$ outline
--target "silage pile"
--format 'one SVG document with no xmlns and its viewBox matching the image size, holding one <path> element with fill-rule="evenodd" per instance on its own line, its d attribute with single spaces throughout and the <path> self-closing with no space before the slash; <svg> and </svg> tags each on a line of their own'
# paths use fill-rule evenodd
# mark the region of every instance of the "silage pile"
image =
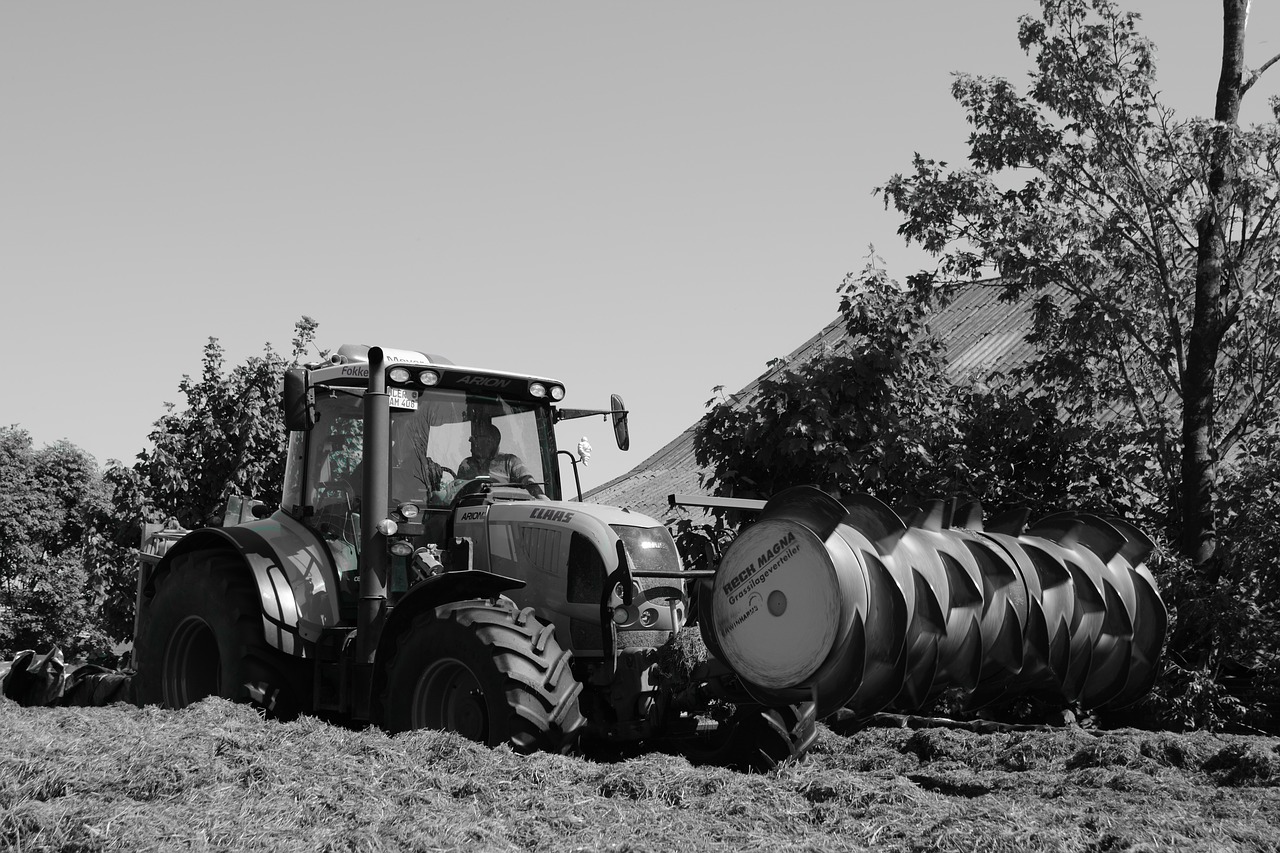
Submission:
<svg viewBox="0 0 1280 853">
<path fill-rule="evenodd" d="M 653 753 L 614 764 L 487 749 L 446 733 L 418 732 L 391 738 L 377 730 L 351 731 L 306 717 L 288 724 L 264 720 L 252 708 L 207 699 L 181 712 L 131 708 L 25 708 L 0 700 L 0 849 L 9 850 L 602 850 L 901 850 L 1280 850 L 1280 740 L 1263 738 L 1124 732 L 1094 734 L 1077 729 L 990 734 L 942 729 L 867 729 L 844 737 L 826 729 L 808 760 L 761 776 L 690 765 L 682 758 Z"/>
</svg>

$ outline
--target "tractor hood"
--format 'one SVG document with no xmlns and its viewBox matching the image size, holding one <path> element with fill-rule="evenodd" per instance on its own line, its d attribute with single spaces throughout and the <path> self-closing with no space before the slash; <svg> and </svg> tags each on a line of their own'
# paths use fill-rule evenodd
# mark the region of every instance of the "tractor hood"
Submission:
<svg viewBox="0 0 1280 853">
<path fill-rule="evenodd" d="M 570 637 L 577 653 L 592 654 L 602 651 L 602 608 L 609 613 L 618 632 L 678 631 L 685 619 L 686 592 L 680 580 L 681 560 L 671 533 L 655 519 L 613 507 L 575 502 L 518 499 L 458 508 L 454 520 L 454 536 L 469 541 L 473 566 L 485 566 L 495 574 L 524 580 L 526 586 L 509 594 L 522 607 L 533 607 L 554 623 L 560 636 Z M 624 578 L 631 577 L 631 592 L 624 596 L 617 594 Z"/>
</svg>

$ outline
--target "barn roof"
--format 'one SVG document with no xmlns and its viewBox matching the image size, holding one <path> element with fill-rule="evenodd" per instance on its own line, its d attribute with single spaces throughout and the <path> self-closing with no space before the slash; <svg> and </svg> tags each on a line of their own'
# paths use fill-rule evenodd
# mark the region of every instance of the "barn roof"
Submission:
<svg viewBox="0 0 1280 853">
<path fill-rule="evenodd" d="M 950 375 L 957 377 L 974 372 L 999 372 L 1030 359 L 1034 348 L 1024 339 L 1030 327 L 1030 297 L 1013 303 L 999 299 L 1002 289 L 997 280 L 975 282 L 959 289 L 953 300 L 930 320 L 929 327 L 945 345 Z M 660 519 L 669 517 L 668 494 L 708 494 L 700 478 L 708 470 L 696 463 L 693 444 L 696 422 L 630 471 L 583 494 L 585 501 L 623 507 Z M 809 360 L 848 337 L 842 318 L 837 318 L 730 398 L 733 405 L 743 405 L 753 398 L 761 382 L 782 371 Z"/>
</svg>

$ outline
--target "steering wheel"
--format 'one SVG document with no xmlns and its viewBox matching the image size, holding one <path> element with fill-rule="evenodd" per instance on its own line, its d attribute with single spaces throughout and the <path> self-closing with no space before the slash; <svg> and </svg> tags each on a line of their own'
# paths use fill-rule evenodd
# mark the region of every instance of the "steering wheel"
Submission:
<svg viewBox="0 0 1280 853">
<path fill-rule="evenodd" d="M 359 510 L 359 503 L 358 492 L 350 480 L 343 478 L 338 478 L 319 485 L 319 489 L 329 495 L 342 497 L 344 511 L 354 512 Z"/>
<path fill-rule="evenodd" d="M 453 469 L 439 464 L 429 457 L 424 457 L 412 466 L 393 470 L 392 483 L 392 504 L 412 503 L 438 506 L 442 503 L 437 493 L 443 490 L 447 484 L 443 474 L 448 474 L 451 482 L 458 477 Z"/>
<path fill-rule="evenodd" d="M 449 508 L 451 513 L 459 507 L 465 497 L 479 493 L 484 490 L 486 485 L 492 486 L 493 482 L 492 478 L 486 475 L 481 475 L 466 482 L 465 485 L 461 486 L 450 502 Z"/>
</svg>

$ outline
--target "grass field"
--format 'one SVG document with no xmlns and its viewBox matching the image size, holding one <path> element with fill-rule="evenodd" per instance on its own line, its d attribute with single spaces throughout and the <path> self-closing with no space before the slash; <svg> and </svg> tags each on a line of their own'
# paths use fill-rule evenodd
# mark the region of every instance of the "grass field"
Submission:
<svg viewBox="0 0 1280 853">
<path fill-rule="evenodd" d="M 823 727 L 817 747 L 805 761 L 760 776 L 689 765 L 684 759 L 654 753 L 608 765 L 578 758 L 493 751 L 448 734 L 424 731 L 391 738 L 377 730 L 351 731 L 306 717 L 289 724 L 263 720 L 253 708 L 208 699 L 180 713 L 120 705 L 104 708 L 23 708 L 0 698 L 0 851 L 215 850 L 379 851 L 384 850 L 710 851 L 751 850 L 1027 851 L 1280 850 L 1280 739 L 1202 734 L 1180 735 L 1132 731 L 1091 733 L 1077 728 L 993 734 L 938 728 L 870 728 L 843 736 Z"/>
</svg>

